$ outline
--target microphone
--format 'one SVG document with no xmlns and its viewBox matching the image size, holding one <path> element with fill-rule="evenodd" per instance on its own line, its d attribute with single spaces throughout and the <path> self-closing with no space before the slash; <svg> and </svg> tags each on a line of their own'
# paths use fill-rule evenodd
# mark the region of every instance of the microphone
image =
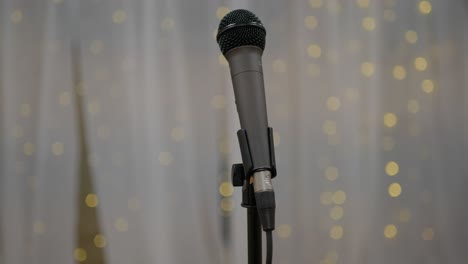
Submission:
<svg viewBox="0 0 468 264">
<path fill-rule="evenodd" d="M 272 180 L 276 175 L 276 170 L 272 130 L 268 125 L 262 63 L 262 56 L 265 46 L 266 31 L 258 17 L 250 11 L 239 9 L 230 12 L 221 20 L 216 38 L 222 53 L 229 63 L 237 110 L 239 116 L 241 128 L 237 133 L 240 145 L 245 175 L 245 184 L 253 184 L 256 205 L 260 221 L 264 231 L 275 230 L 275 210 L 276 206 Z"/>
</svg>

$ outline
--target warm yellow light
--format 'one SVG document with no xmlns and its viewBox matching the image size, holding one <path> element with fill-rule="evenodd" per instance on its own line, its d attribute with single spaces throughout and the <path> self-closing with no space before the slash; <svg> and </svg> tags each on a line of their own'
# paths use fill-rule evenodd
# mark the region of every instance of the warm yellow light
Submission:
<svg viewBox="0 0 468 264">
<path fill-rule="evenodd" d="M 63 144 L 60 142 L 54 142 L 52 145 L 52 153 L 57 156 L 58 156 L 62 155 L 64 151 Z"/>
<path fill-rule="evenodd" d="M 344 231 L 343 227 L 339 225 L 334 225 L 330 230 L 329 234 L 332 239 L 337 240 L 341 239 L 343 237 Z"/>
<path fill-rule="evenodd" d="M 328 135 L 332 135 L 336 133 L 337 129 L 336 126 L 336 122 L 331 120 L 326 120 L 322 128 L 323 132 Z"/>
<path fill-rule="evenodd" d="M 376 25 L 375 20 L 371 17 L 366 17 L 362 19 L 361 24 L 364 29 L 368 31 L 371 31 L 375 29 Z"/>
<path fill-rule="evenodd" d="M 413 31 L 410 30 L 405 33 L 405 37 L 408 43 L 413 44 L 417 42 L 418 38 L 417 32 Z"/>
<path fill-rule="evenodd" d="M 387 175 L 391 176 L 395 176 L 399 171 L 399 164 L 394 161 L 389 161 L 386 165 L 385 170 Z"/>
<path fill-rule="evenodd" d="M 286 64 L 283 60 L 279 59 L 278 59 L 274 61 L 272 65 L 273 67 L 273 71 L 277 73 L 283 73 L 287 71 Z"/>
<path fill-rule="evenodd" d="M 343 218 L 344 212 L 343 208 L 340 206 L 334 206 L 334 207 L 330 209 L 330 218 L 334 220 L 339 220 Z"/>
<path fill-rule="evenodd" d="M 233 185 L 229 182 L 222 182 L 219 187 L 219 192 L 222 196 L 227 197 L 232 195 L 234 191 Z"/>
<path fill-rule="evenodd" d="M 314 16 L 308 16 L 304 18 L 304 23 L 306 27 L 307 28 L 312 30 L 315 29 L 318 25 L 318 21 L 316 17 Z"/>
<path fill-rule="evenodd" d="M 91 193 L 87 195 L 85 199 L 85 202 L 87 206 L 93 208 L 97 206 L 99 202 L 98 198 L 96 194 Z"/>
<path fill-rule="evenodd" d="M 329 192 L 322 192 L 320 196 L 320 200 L 323 205 L 329 205 L 333 202 L 332 197 L 333 199 L 333 193 Z"/>
<path fill-rule="evenodd" d="M 318 8 L 322 7 L 323 3 L 323 1 L 321 0 L 309 0 L 309 4 L 311 8 Z"/>
<path fill-rule="evenodd" d="M 398 80 L 402 80 L 405 79 L 406 75 L 406 71 L 404 67 L 399 65 L 398 65 L 393 68 L 393 74 L 394 78 Z"/>
<path fill-rule="evenodd" d="M 346 199 L 346 193 L 344 191 L 340 190 L 338 191 L 337 191 L 333 194 L 332 199 L 333 203 L 338 204 L 336 205 L 340 205 L 344 203 L 345 203 Z"/>
<path fill-rule="evenodd" d="M 183 128 L 179 127 L 174 127 L 171 131 L 171 137 L 173 141 L 177 142 L 181 142 L 185 137 L 185 133 Z"/>
<path fill-rule="evenodd" d="M 79 261 L 77 262 L 82 262 L 86 261 L 87 257 L 87 253 L 85 249 L 81 248 L 76 248 L 74 251 L 74 256 L 75 260 Z"/>
<path fill-rule="evenodd" d="M 277 229 L 277 233 L 280 238 L 286 238 L 290 237 L 291 233 L 291 226 L 287 224 L 281 224 L 283 225 L 279 225 Z"/>
<path fill-rule="evenodd" d="M 403 209 L 401 210 L 400 210 L 399 214 L 399 218 L 400 222 L 408 222 L 411 218 L 411 211 L 408 209 Z"/>
<path fill-rule="evenodd" d="M 422 71 L 426 70 L 428 64 L 426 59 L 422 57 L 417 57 L 414 62 L 414 66 L 418 71 Z"/>
<path fill-rule="evenodd" d="M 372 63 L 368 62 L 363 62 L 365 63 L 362 63 L 360 68 L 363 75 L 367 77 L 371 77 L 374 74 L 375 70 L 374 65 Z"/>
<path fill-rule="evenodd" d="M 368 8 L 369 6 L 369 0 L 358 0 L 356 1 L 359 7 L 362 8 Z"/>
<path fill-rule="evenodd" d="M 423 232 L 422 233 L 422 239 L 426 241 L 428 241 L 433 240 L 434 236 L 434 232 L 433 228 L 425 228 Z"/>
<path fill-rule="evenodd" d="M 408 102 L 407 109 L 408 107 L 408 112 L 412 113 L 416 113 L 419 112 L 419 102 L 416 100 L 409 100 Z"/>
<path fill-rule="evenodd" d="M 19 125 L 15 125 L 13 133 L 16 138 L 22 138 L 24 134 L 23 128 Z"/>
<path fill-rule="evenodd" d="M 420 13 L 425 14 L 429 14 L 431 12 L 432 8 L 432 6 L 430 2 L 428 1 L 421 1 L 419 4 L 419 9 Z"/>
<path fill-rule="evenodd" d="M 401 195 L 402 189 L 401 185 L 399 183 L 395 182 L 395 183 L 390 184 L 388 188 L 388 192 L 391 197 L 397 197 Z"/>
<path fill-rule="evenodd" d="M 422 81 L 421 86 L 422 90 L 427 93 L 432 93 L 434 90 L 434 82 L 432 80 L 426 79 Z"/>
<path fill-rule="evenodd" d="M 170 165 L 173 161 L 173 156 L 171 152 L 160 152 L 159 157 L 159 161 L 161 165 L 166 166 Z"/>
<path fill-rule="evenodd" d="M 224 6 L 217 8 L 216 13 L 217 18 L 221 20 L 226 14 L 230 12 L 230 9 L 228 7 Z"/>
<path fill-rule="evenodd" d="M 35 145 L 30 142 L 28 142 L 23 145 L 23 151 L 25 155 L 29 156 L 33 155 L 33 154 L 35 150 Z"/>
<path fill-rule="evenodd" d="M 330 181 L 335 181 L 338 177 L 339 173 L 337 168 L 332 166 L 328 167 L 327 167 L 325 171 L 326 178 Z"/>
<path fill-rule="evenodd" d="M 114 223 L 114 227 L 115 227 L 117 231 L 122 232 L 124 232 L 128 230 L 128 223 L 126 219 L 122 218 L 117 218 Z"/>
<path fill-rule="evenodd" d="M 383 139 L 383 148 L 385 151 L 389 151 L 393 150 L 393 149 L 395 145 L 395 141 L 392 137 L 388 136 L 385 136 Z"/>
<path fill-rule="evenodd" d="M 388 224 L 390 225 L 385 226 L 384 231 L 384 236 L 389 239 L 391 239 L 395 238 L 398 232 L 398 230 L 396 226 L 392 224 Z"/>
<path fill-rule="evenodd" d="M 308 55 L 313 58 L 318 58 L 320 57 L 322 52 L 320 46 L 315 44 L 313 44 L 308 46 L 307 51 Z"/>
<path fill-rule="evenodd" d="M 339 110 L 341 104 L 339 98 L 332 96 L 330 97 L 328 97 L 326 102 L 327 108 L 331 111 L 335 111 Z"/>
<path fill-rule="evenodd" d="M 121 23 L 125 22 L 127 16 L 125 11 L 121 10 L 118 10 L 114 12 L 112 18 L 114 23 Z"/>
<path fill-rule="evenodd" d="M 395 126 L 397 124 L 398 120 L 397 116 L 395 114 L 391 113 L 386 113 L 384 116 L 384 124 L 385 126 L 390 128 Z"/>
<path fill-rule="evenodd" d="M 234 203 L 232 199 L 227 197 L 226 197 L 221 200 L 220 206 L 223 211 L 229 212 L 233 210 L 234 208 Z"/>
<path fill-rule="evenodd" d="M 98 234 L 96 235 L 95 236 L 93 240 L 94 244 L 97 248 L 104 248 L 107 244 L 107 242 L 105 238 L 102 234 Z"/>
</svg>

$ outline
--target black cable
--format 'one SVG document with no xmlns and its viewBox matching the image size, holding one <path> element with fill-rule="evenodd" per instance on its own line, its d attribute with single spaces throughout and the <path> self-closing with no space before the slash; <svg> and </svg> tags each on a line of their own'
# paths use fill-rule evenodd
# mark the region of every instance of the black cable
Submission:
<svg viewBox="0 0 468 264">
<path fill-rule="evenodd" d="M 270 264 L 272 263 L 273 249 L 272 232 L 271 230 L 267 231 L 266 232 L 266 264 Z"/>
</svg>

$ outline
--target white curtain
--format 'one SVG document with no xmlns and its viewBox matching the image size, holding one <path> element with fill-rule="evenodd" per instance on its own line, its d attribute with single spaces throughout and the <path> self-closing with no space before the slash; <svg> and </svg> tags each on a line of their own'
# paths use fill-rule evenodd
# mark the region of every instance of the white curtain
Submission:
<svg viewBox="0 0 468 264">
<path fill-rule="evenodd" d="M 96 245 L 102 248 L 106 263 L 246 263 L 246 210 L 240 206 L 241 192 L 229 185 L 230 165 L 241 161 L 236 135 L 239 126 L 227 63 L 220 53 L 214 37 L 220 18 L 230 10 L 243 7 L 257 14 L 267 29 L 266 49 L 263 58 L 270 126 L 274 128 L 278 174 L 274 182 L 277 199 L 277 228 L 274 239 L 274 263 L 463 263 L 468 257 L 465 245 L 468 235 L 468 208 L 465 204 L 468 179 L 468 66 L 468 14 L 466 1 L 329 0 L 279 1 L 87 0 L 0 0 L 0 172 L 0 263 L 11 264 L 36 263 L 63 264 L 76 262 L 99 263 L 90 253 Z M 92 235 L 86 243 L 79 239 L 80 206 L 85 203 L 96 210 L 101 240 Z M 87 171 L 96 196 L 80 199 L 82 171 Z"/>
</svg>

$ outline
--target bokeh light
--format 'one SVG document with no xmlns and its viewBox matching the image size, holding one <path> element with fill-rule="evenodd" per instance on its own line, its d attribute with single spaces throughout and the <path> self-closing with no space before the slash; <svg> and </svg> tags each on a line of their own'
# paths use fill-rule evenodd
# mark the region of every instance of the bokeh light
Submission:
<svg viewBox="0 0 468 264">
<path fill-rule="evenodd" d="M 390 225 L 385 226 L 384 231 L 384 236 L 389 239 L 392 239 L 396 237 L 398 232 L 398 230 L 396 226 L 392 224 L 388 224 Z"/>
<path fill-rule="evenodd" d="M 396 183 L 391 183 L 388 188 L 388 192 L 391 197 L 397 197 L 401 195 L 402 189 L 401 185 L 399 183 L 395 182 Z"/>
</svg>

